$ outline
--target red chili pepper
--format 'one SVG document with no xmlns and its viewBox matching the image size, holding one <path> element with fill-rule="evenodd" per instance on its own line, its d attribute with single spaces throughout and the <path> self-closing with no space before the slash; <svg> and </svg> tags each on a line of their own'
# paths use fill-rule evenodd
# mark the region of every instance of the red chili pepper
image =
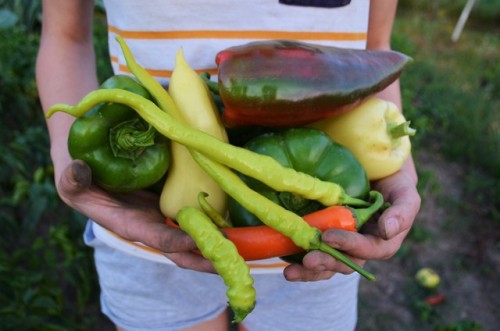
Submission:
<svg viewBox="0 0 500 331">
<path fill-rule="evenodd" d="M 274 257 L 281 257 L 303 252 L 302 248 L 296 246 L 289 238 L 266 225 L 261 226 L 221 228 L 226 237 L 234 243 L 242 257 L 248 261 L 264 259 Z M 374 192 L 375 200 L 371 206 L 363 209 L 355 209 L 345 206 L 331 206 L 303 216 L 304 220 L 310 225 L 324 231 L 331 229 L 341 229 L 349 231 L 358 231 L 371 216 L 382 207 L 384 202 L 381 193 Z M 167 224 L 178 229 L 178 225 L 172 219 L 167 219 Z"/>
</svg>

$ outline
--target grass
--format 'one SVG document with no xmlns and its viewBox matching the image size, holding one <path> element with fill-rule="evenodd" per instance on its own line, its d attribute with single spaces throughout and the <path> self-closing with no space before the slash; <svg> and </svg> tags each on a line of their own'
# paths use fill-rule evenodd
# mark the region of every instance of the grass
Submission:
<svg viewBox="0 0 500 331">
<path fill-rule="evenodd" d="M 419 132 L 414 141 L 415 149 L 434 150 L 445 155 L 448 159 L 459 163 L 467 169 L 465 180 L 467 194 L 479 203 L 492 206 L 488 211 L 488 215 L 498 220 L 500 189 L 494 182 L 500 177 L 500 100 L 500 63 L 497 59 L 499 46 L 499 29 L 494 25 L 488 25 L 491 16 L 495 16 L 495 11 L 489 12 L 480 6 L 473 15 L 485 14 L 484 21 L 479 17 L 469 22 L 457 44 L 449 40 L 456 21 L 456 6 L 446 6 L 447 2 L 438 9 L 423 7 L 419 1 L 414 1 L 415 6 L 403 5 L 395 25 L 394 47 L 414 57 L 414 62 L 403 75 L 401 81 L 405 112 Z M 498 17 L 500 10 L 499 4 L 495 9 Z M 414 15 L 417 8 L 419 15 Z M 487 8 L 492 8 L 490 3 Z"/>
</svg>

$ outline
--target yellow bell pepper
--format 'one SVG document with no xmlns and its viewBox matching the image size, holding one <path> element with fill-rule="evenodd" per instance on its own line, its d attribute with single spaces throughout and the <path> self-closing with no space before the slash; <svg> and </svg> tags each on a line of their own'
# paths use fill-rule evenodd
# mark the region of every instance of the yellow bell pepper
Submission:
<svg viewBox="0 0 500 331">
<path fill-rule="evenodd" d="M 172 161 L 160 198 L 160 207 L 163 214 L 168 217 L 175 218 L 180 209 L 187 206 L 198 207 L 198 193 L 203 192 L 207 193 L 207 200 L 220 214 L 225 215 L 227 208 L 227 195 L 213 179 L 195 162 L 187 148 L 182 145 L 171 141 L 171 151 Z M 205 132 L 225 142 L 229 141 L 225 129 L 222 124 L 216 107 L 206 85 L 196 72 L 189 66 L 184 57 L 183 50 L 179 50 L 176 56 L 175 67 L 169 85 L 169 92 L 180 113 L 175 115 L 181 116 L 180 120 L 192 127 Z"/>
<path fill-rule="evenodd" d="M 383 178 L 396 172 L 400 169 L 411 153 L 411 143 L 409 137 L 415 134 L 415 130 L 409 127 L 409 123 L 395 104 L 378 98 L 372 97 L 353 110 L 343 114 L 329 118 L 311 125 L 324 131 L 334 140 L 349 149 L 357 158 L 364 168 L 370 181 Z"/>
</svg>

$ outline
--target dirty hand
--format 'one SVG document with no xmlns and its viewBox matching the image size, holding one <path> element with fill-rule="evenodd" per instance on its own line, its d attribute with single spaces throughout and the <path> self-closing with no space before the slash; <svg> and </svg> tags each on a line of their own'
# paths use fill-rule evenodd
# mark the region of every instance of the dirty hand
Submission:
<svg viewBox="0 0 500 331">
<path fill-rule="evenodd" d="M 146 191 L 140 191 L 128 193 L 114 194 L 106 192 L 92 183 L 90 169 L 86 163 L 80 160 L 75 160 L 70 163 L 62 173 L 57 183 L 57 187 L 60 197 L 67 205 L 76 210 L 100 225 L 127 240 L 140 242 L 146 245 L 159 250 L 180 267 L 205 272 L 215 272 L 210 262 L 202 257 L 190 252 L 197 247 L 190 237 L 182 231 L 170 228 L 165 223 L 165 217 L 161 214 L 157 195 Z"/>
<path fill-rule="evenodd" d="M 420 208 L 421 199 L 416 188 L 417 180 L 411 159 L 401 170 L 393 175 L 373 183 L 373 188 L 381 192 L 391 206 L 383 212 L 377 222 L 366 224 L 360 233 L 351 232 L 342 230 L 330 230 L 324 232 L 322 238 L 324 242 L 337 249 L 344 252 L 355 262 L 362 265 L 369 260 L 383 260 L 391 258 L 398 250 L 409 231 Z M 285 268 L 284 275 L 288 281 L 313 281 L 331 278 L 335 273 L 350 274 L 353 270 L 326 254 L 319 251 L 312 251 L 305 255 L 302 265 L 293 264 Z"/>
</svg>

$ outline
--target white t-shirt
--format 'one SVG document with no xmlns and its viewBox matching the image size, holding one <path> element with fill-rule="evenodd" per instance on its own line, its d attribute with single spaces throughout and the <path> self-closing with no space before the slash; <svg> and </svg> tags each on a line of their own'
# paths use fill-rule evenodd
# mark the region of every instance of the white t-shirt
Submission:
<svg viewBox="0 0 500 331">
<path fill-rule="evenodd" d="M 177 49 L 182 48 L 187 61 L 195 70 L 216 75 L 215 56 L 219 51 L 231 46 L 244 44 L 255 40 L 274 39 L 290 39 L 347 48 L 366 48 L 369 10 L 369 0 L 353 0 L 346 5 L 333 8 L 324 8 L 305 5 L 319 2 L 312 0 L 287 1 L 303 5 L 286 5 L 277 0 L 211 0 L 207 1 L 195 0 L 104 0 L 107 14 L 110 57 L 114 72 L 118 74 L 129 74 L 119 46 L 114 37 L 118 35 L 124 38 L 138 62 L 155 78 L 166 85 L 173 69 Z M 162 254 L 139 243 L 128 242 L 94 223 L 93 227 L 96 237 L 117 249 L 151 260 L 164 263 L 173 263 Z M 286 264 L 279 258 L 249 262 L 253 273 L 281 272 Z M 330 2 L 350 2 L 346 1 L 330 0 Z"/>
</svg>

